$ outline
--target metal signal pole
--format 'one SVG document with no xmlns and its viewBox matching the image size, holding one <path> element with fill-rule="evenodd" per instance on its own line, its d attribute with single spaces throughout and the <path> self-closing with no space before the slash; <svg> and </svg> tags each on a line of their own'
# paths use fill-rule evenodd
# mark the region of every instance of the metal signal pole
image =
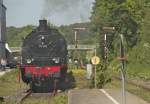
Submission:
<svg viewBox="0 0 150 104">
<path fill-rule="evenodd" d="M 77 48 L 77 42 L 78 44 L 77 39 L 77 33 L 78 31 L 82 31 L 86 29 L 87 28 L 73 28 L 74 32 L 74 38 L 75 44 L 75 48 Z"/>
<path fill-rule="evenodd" d="M 86 29 L 87 28 L 73 28 L 74 32 L 74 36 L 75 48 L 75 52 L 77 53 L 78 44 L 77 35 L 78 31 L 82 31 Z M 79 55 L 76 56 L 79 58 Z M 79 61 L 79 60 L 78 59 L 78 61 Z M 77 66 L 78 68 L 78 65 Z"/>
<path fill-rule="evenodd" d="M 95 84 L 95 88 L 97 88 L 97 78 L 96 80 L 97 76 L 96 78 L 97 74 L 96 65 L 94 65 L 95 73 L 95 78 L 94 76 L 95 82 L 94 80 Z M 98 55 L 97 54 L 96 48 L 94 49 L 94 53 L 95 55 L 94 56 Z"/>
<path fill-rule="evenodd" d="M 95 73 L 94 78 L 94 87 L 97 88 L 97 76 L 96 78 L 97 74 L 96 65 L 100 63 L 100 59 L 97 55 L 96 48 L 94 50 L 94 55 L 91 59 L 91 61 L 94 66 L 94 75 Z"/>
<path fill-rule="evenodd" d="M 125 70 L 125 59 L 126 61 L 125 55 L 124 44 L 123 40 L 123 36 L 124 35 L 120 34 L 120 55 L 121 67 L 121 71 L 122 85 L 122 104 L 126 104 L 126 98 L 125 85 L 125 73 L 126 75 Z"/>
<path fill-rule="evenodd" d="M 75 37 L 74 35 L 75 43 L 75 48 L 77 48 L 77 31 L 75 29 Z"/>
</svg>

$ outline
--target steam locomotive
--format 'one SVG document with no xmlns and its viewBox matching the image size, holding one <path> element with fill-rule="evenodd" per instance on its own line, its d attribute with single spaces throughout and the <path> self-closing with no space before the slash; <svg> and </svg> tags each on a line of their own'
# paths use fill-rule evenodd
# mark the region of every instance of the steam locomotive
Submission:
<svg viewBox="0 0 150 104">
<path fill-rule="evenodd" d="M 53 29 L 47 26 L 47 20 L 40 20 L 39 23 L 39 27 L 38 27 L 29 34 L 24 40 L 22 45 L 21 58 L 21 63 L 20 67 L 22 79 L 25 83 L 30 84 L 30 87 L 33 92 L 38 93 L 44 93 L 51 92 L 57 89 L 60 81 L 64 81 L 66 76 L 67 70 L 67 55 L 68 53 L 67 48 L 67 44 L 63 36 L 59 33 L 57 29 Z"/>
</svg>

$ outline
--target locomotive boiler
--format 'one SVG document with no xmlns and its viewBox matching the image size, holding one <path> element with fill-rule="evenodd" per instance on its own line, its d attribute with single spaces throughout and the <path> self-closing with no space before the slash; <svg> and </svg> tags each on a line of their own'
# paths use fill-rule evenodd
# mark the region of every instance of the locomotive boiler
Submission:
<svg viewBox="0 0 150 104">
<path fill-rule="evenodd" d="M 39 26 L 28 35 L 27 36 L 24 40 L 22 45 L 21 58 L 21 63 L 20 67 L 21 71 L 22 79 L 25 83 L 30 84 L 30 87 L 33 92 L 37 92 L 44 93 L 53 91 L 57 89 L 58 89 L 59 85 L 58 83 L 64 81 L 66 76 L 67 68 L 67 53 L 68 55 L 67 48 L 67 44 L 64 38 L 59 32 L 57 29 L 54 29 L 47 26 L 47 20 L 40 20 L 39 22 Z"/>
</svg>

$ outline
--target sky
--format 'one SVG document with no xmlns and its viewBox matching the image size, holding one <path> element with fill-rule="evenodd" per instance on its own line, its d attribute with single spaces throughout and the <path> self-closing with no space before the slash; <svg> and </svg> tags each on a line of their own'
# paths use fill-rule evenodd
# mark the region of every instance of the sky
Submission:
<svg viewBox="0 0 150 104">
<path fill-rule="evenodd" d="M 58 26 L 62 25 L 66 25 L 74 23 L 86 22 L 89 21 L 89 17 L 91 16 L 92 9 L 92 5 L 94 1 L 95 0 L 3 0 L 4 4 L 7 8 L 7 13 L 6 11 L 7 16 L 6 18 L 7 22 L 7 26 L 12 26 L 21 27 L 27 25 L 38 25 L 38 20 L 43 18 L 47 19 L 53 24 Z"/>
</svg>

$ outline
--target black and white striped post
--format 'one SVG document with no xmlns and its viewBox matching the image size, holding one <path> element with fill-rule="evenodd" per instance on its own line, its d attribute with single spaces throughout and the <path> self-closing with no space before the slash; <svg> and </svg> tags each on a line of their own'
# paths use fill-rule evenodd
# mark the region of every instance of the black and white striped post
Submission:
<svg viewBox="0 0 150 104">
<path fill-rule="evenodd" d="M 105 67 L 107 67 L 108 61 L 108 54 L 109 50 L 107 44 L 107 33 L 110 32 L 114 31 L 115 29 L 115 27 L 111 27 L 105 26 L 103 27 L 102 28 L 102 29 L 104 33 L 104 55 Z"/>
<path fill-rule="evenodd" d="M 118 59 L 120 60 L 121 64 L 121 72 L 122 86 L 122 104 L 126 104 L 126 94 L 125 90 L 126 92 L 125 87 L 125 80 L 126 76 L 125 78 L 126 73 L 125 68 L 125 64 L 126 60 L 125 53 L 124 40 L 123 42 L 124 38 L 123 40 L 123 34 L 121 34 L 119 35 L 120 39 L 120 55 Z M 104 36 L 104 51 L 105 55 L 104 53 L 105 57 L 104 56 L 105 60 L 105 64 L 107 68 L 107 62 L 108 64 L 107 57 L 108 53 L 107 42 L 107 34 L 106 33 L 111 31 L 115 31 L 116 30 L 115 27 L 104 27 L 102 28 L 105 33 Z"/>
</svg>

